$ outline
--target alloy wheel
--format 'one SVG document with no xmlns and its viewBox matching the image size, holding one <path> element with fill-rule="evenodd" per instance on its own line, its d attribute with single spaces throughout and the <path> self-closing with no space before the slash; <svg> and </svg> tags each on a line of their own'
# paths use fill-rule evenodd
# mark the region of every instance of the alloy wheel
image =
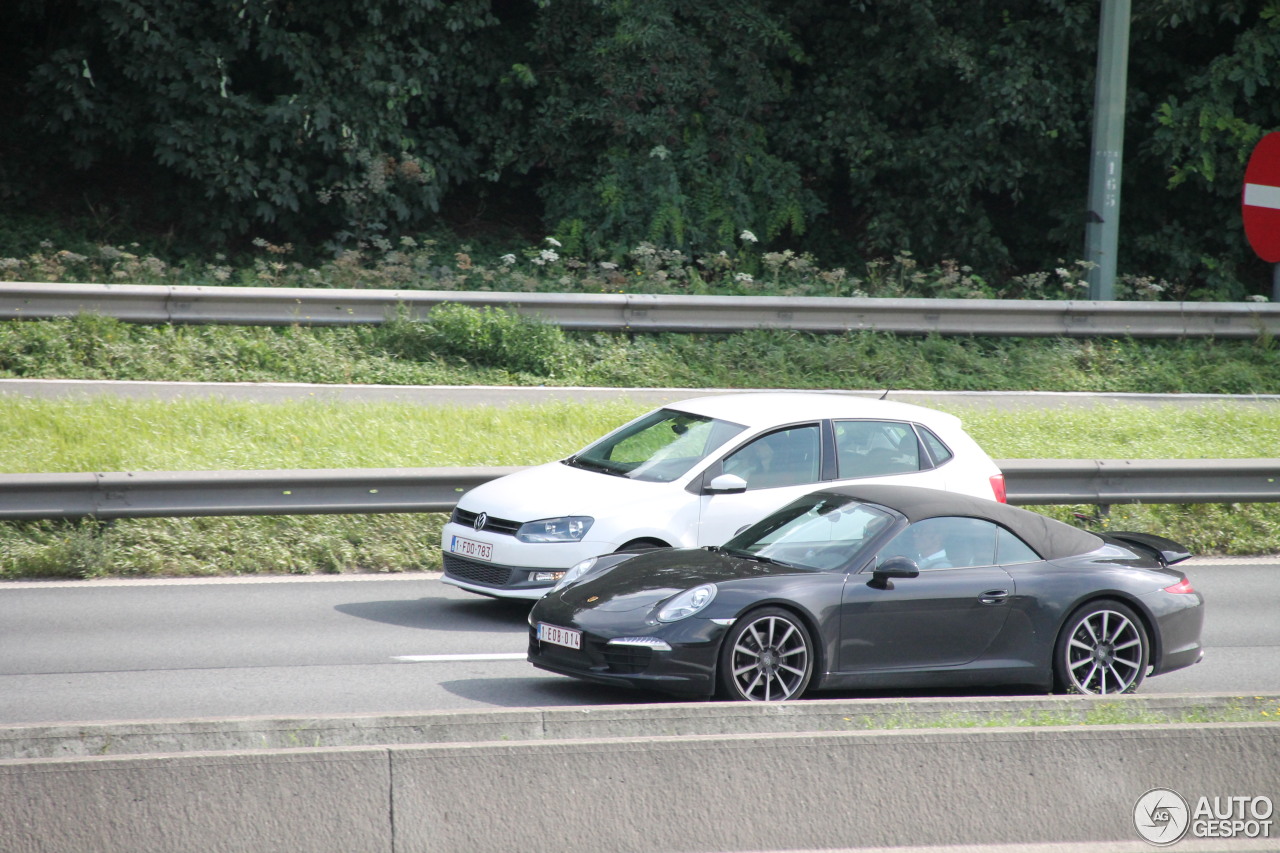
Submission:
<svg viewBox="0 0 1280 853">
<path fill-rule="evenodd" d="M 1058 649 L 1059 674 L 1069 692 L 1098 695 L 1134 691 L 1142 679 L 1149 664 L 1146 634 L 1131 611 L 1119 605 L 1091 606 L 1072 619 Z"/>
<path fill-rule="evenodd" d="M 800 695 L 808 683 L 812 670 L 812 650 L 807 630 L 796 618 L 780 610 L 770 609 L 747 617 L 731 632 L 726 645 L 724 681 L 734 698 L 756 701 L 781 701 Z"/>
</svg>

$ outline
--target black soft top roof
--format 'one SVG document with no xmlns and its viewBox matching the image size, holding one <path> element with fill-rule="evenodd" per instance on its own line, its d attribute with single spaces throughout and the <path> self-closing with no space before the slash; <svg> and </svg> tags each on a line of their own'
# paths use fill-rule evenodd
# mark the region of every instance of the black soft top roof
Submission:
<svg viewBox="0 0 1280 853">
<path fill-rule="evenodd" d="M 884 505 L 901 513 L 911 522 L 942 516 L 961 516 L 987 519 L 1012 531 L 1034 549 L 1043 559 L 1052 560 L 1092 552 L 1104 544 L 1102 539 L 1096 535 L 1031 511 L 997 502 L 946 491 L 905 486 L 853 484 L 828 488 L 822 492 L 852 497 L 864 502 Z"/>
</svg>

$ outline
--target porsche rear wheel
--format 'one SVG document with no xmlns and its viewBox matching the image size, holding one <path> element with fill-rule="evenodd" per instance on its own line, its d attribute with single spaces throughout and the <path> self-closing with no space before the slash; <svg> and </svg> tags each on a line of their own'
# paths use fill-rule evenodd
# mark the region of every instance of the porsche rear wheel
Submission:
<svg viewBox="0 0 1280 853">
<path fill-rule="evenodd" d="M 781 608 L 769 607 L 751 612 L 739 619 L 727 635 L 720 654 L 719 671 L 722 692 L 728 699 L 754 701 L 781 701 L 801 696 L 809 684 L 814 666 L 813 644 L 807 628 L 795 614 Z"/>
<path fill-rule="evenodd" d="M 1141 683 L 1149 666 L 1150 644 L 1143 623 L 1129 607 L 1114 601 L 1098 601 L 1084 606 L 1071 615 L 1057 641 L 1054 654 L 1054 674 L 1056 687 L 1065 692 L 1097 695 L 1134 692 Z"/>
</svg>

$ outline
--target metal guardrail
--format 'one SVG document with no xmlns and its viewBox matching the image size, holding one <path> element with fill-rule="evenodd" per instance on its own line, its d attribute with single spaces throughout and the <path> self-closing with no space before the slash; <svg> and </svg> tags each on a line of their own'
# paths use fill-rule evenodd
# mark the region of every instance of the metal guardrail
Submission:
<svg viewBox="0 0 1280 853">
<path fill-rule="evenodd" d="M 1280 304 L 1260 303 L 1136 302 L 665 295 L 643 294 L 588 294 L 137 285 L 0 282 L 0 319 L 44 319 L 92 312 L 140 323 L 271 325 L 341 325 L 381 323 L 399 309 L 422 320 L 434 307 L 446 303 L 509 309 L 543 318 L 566 329 L 663 332 L 728 332 L 752 329 L 784 329 L 820 333 L 872 330 L 909 334 L 1028 336 L 1183 338 L 1254 338 L 1261 334 L 1280 334 Z"/>
<path fill-rule="evenodd" d="M 1175 504 L 1210 503 L 1259 503 L 1280 502 L 1280 458 L 1250 459 L 1140 460 L 996 460 L 1006 478 L 1009 503 L 1023 505 L 1170 503 Z"/>
<path fill-rule="evenodd" d="M 27 474 L 0 474 L 0 520 L 260 515 L 356 513 L 449 512 L 462 492 L 520 468 L 498 467 L 192 472 Z M 998 460 L 1006 476 L 1009 503 L 1019 505 L 1280 502 L 1280 459 L 1227 459 L 1215 460 Z"/>
<path fill-rule="evenodd" d="M 295 515 L 349 513 L 450 512 L 460 494 L 475 486 L 519 469 L 515 468 L 327 469 L 184 472 L 50 473 L 0 475 L 0 519 L 14 520 L 94 518 L 102 519 L 244 515 Z"/>
</svg>

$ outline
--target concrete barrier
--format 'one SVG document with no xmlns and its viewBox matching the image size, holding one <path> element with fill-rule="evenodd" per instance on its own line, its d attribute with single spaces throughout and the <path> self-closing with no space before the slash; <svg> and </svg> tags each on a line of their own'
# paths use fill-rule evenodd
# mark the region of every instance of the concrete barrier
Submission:
<svg viewBox="0 0 1280 853">
<path fill-rule="evenodd" d="M 1280 722 L 1280 695 L 1192 694 L 1184 695 L 1065 696 L 1061 695 L 933 698 L 841 698 L 765 704 L 744 702 L 660 703 L 383 714 L 343 714 L 314 717 L 254 717 L 8 725 L 0 725 L 0 760 L 91 757 L 275 749 L 569 740 L 705 735 L 826 733 L 878 729 L 959 728 L 985 726 L 1162 723 L 1198 720 Z"/>
<path fill-rule="evenodd" d="M 462 852 L 745 851 L 919 846 L 1068 844 L 1065 849 L 1142 849 L 1133 822 L 1137 799 L 1153 787 L 1169 787 L 1187 797 L 1280 797 L 1280 725 L 1266 722 L 866 729 L 867 724 L 965 726 L 964 714 L 987 714 L 986 721 L 1136 715 L 1193 716 L 1232 707 L 1245 718 L 1271 721 L 1280 704 L 1276 697 L 1218 697 L 1060 697 L 969 700 L 823 700 L 774 706 L 711 704 L 596 707 L 316 720 L 156 721 L 119 727 L 133 747 L 184 741 L 203 730 L 206 747 L 222 732 L 232 750 L 67 758 L 10 757 L 0 761 L 0 849 L 8 853 L 172 853 L 176 851 Z M 10 752 L 59 754 L 58 740 L 102 749 L 110 726 L 5 727 Z M 242 744 L 263 737 L 324 740 L 331 745 L 247 750 Z M 1211 849 L 1276 849 L 1227 840 Z M 335 743 L 381 739 L 389 745 L 346 746 Z M 413 742 L 415 728 L 434 743 Z"/>
</svg>

